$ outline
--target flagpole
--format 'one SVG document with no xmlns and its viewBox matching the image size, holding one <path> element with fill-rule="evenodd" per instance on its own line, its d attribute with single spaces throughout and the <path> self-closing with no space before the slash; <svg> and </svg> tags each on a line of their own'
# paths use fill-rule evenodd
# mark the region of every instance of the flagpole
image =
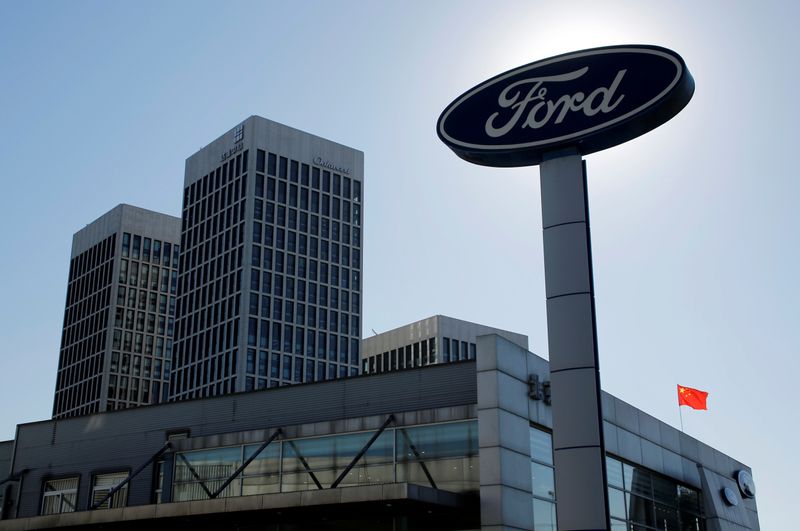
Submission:
<svg viewBox="0 0 800 531">
<path fill-rule="evenodd" d="M 679 403 L 679 411 L 681 427 L 681 431 L 685 433 L 684 430 L 683 422 L 681 405 Z"/>
</svg>

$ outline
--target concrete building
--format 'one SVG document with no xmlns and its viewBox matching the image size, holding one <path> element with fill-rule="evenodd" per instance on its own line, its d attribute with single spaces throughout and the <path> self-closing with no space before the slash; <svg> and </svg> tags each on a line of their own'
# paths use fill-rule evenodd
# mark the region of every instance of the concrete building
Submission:
<svg viewBox="0 0 800 531">
<path fill-rule="evenodd" d="M 122 203 L 76 233 L 73 238 L 63 329 L 52 417 L 59 418 L 156 403 L 166 398 L 172 346 L 180 231 L 180 219 Z"/>
<path fill-rule="evenodd" d="M 528 338 L 524 335 L 441 315 L 436 315 L 395 329 L 366 338 L 362 342 L 362 370 L 363 374 L 384 372 L 429 365 L 475 359 L 476 351 L 476 338 L 481 335 L 497 334 L 527 350 Z"/>
<path fill-rule="evenodd" d="M 291 530 L 415 529 L 554 530 L 558 492 L 554 479 L 550 406 L 529 382 L 550 380 L 548 362 L 496 333 L 476 338 L 476 359 L 360 376 L 18 425 L 7 485 L 11 485 L 0 531 L 60 528 L 105 529 L 140 529 L 146 527 Z M 747 466 L 614 397 L 603 392 L 602 399 L 612 529 L 649 530 L 741 531 L 759 529 L 755 492 Z"/>
<path fill-rule="evenodd" d="M 350 376 L 359 373 L 361 325 L 361 265 L 363 210 L 363 152 L 253 115 L 187 159 L 184 182 L 182 244 L 174 365 L 171 382 L 171 398 L 179 400 Z"/>
</svg>

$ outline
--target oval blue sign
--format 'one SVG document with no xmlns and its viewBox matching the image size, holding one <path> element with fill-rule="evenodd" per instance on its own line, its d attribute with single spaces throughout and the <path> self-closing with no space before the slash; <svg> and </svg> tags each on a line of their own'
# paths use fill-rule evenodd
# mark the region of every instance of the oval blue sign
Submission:
<svg viewBox="0 0 800 531">
<path fill-rule="evenodd" d="M 682 58 L 673 51 L 656 46 L 624 45 L 578 51 L 535 62 L 498 75 L 468 91 L 449 105 L 440 116 L 437 127 L 439 138 L 460 157 L 476 164 L 507 167 L 539 164 L 546 153 L 572 147 L 585 155 L 628 141 L 657 127 L 676 115 L 690 100 L 694 91 L 694 82 Z"/>
</svg>

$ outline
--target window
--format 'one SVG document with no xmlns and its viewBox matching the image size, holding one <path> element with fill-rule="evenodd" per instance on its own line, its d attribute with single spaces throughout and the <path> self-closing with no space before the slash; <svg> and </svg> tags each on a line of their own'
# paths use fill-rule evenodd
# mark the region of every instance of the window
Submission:
<svg viewBox="0 0 800 531">
<path fill-rule="evenodd" d="M 76 511 L 78 480 L 80 479 L 77 477 L 49 480 L 44 482 L 43 489 L 43 496 L 41 514 L 44 515 L 72 512 Z"/>
<path fill-rule="evenodd" d="M 238 468 L 242 461 L 241 455 L 242 446 L 220 448 L 181 453 L 176 457 L 175 474 L 173 493 L 173 501 L 183 501 L 203 499 L 209 499 L 201 484 L 201 480 L 212 493 Z M 241 495 L 241 484 L 235 480 L 221 493 L 219 497 L 237 496 Z"/>
<path fill-rule="evenodd" d="M 422 462 L 434 479 L 438 488 L 454 492 L 475 492 L 479 490 L 478 463 L 478 444 L 477 421 L 426 425 L 408 428 L 400 428 L 396 429 L 397 463 L 397 481 L 425 485 L 429 485 Z"/>
<path fill-rule="evenodd" d="M 97 503 L 107 496 L 111 490 L 129 477 L 127 472 L 116 472 L 118 473 L 99 474 L 94 477 L 94 484 L 92 490 L 92 494 L 91 505 Z M 128 484 L 116 492 L 112 496 L 96 508 L 100 509 L 123 507 L 127 505 Z"/>
<path fill-rule="evenodd" d="M 641 467 L 622 462 L 608 455 L 606 461 L 608 485 L 609 510 L 613 529 L 643 529 L 650 528 L 667 529 L 705 530 L 705 523 L 702 517 L 700 493 Z"/>
<path fill-rule="evenodd" d="M 533 504 L 534 531 L 556 531 L 555 493 L 552 445 L 552 435 L 548 432 L 533 426 L 530 429 L 530 446 Z"/>
</svg>

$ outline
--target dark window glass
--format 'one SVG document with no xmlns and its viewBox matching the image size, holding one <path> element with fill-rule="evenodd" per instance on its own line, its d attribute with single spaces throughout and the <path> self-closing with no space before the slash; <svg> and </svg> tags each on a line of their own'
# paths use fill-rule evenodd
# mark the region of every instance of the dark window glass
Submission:
<svg viewBox="0 0 800 531">
<path fill-rule="evenodd" d="M 124 257 L 128 257 L 130 253 L 130 242 L 131 236 L 128 232 L 123 234 L 122 245 L 122 256 Z"/>
<path fill-rule="evenodd" d="M 288 159 L 285 157 L 280 157 L 279 162 L 279 177 L 285 179 L 287 178 L 288 168 Z"/>
<path fill-rule="evenodd" d="M 257 152 L 257 163 L 256 170 L 260 172 L 264 172 L 265 170 L 265 151 L 263 150 L 258 149 Z"/>
</svg>

